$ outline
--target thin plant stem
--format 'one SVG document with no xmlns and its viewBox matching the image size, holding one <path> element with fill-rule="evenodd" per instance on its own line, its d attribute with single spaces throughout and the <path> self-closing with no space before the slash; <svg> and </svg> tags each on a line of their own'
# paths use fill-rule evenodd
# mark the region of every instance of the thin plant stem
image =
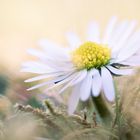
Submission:
<svg viewBox="0 0 140 140">
<path fill-rule="evenodd" d="M 120 120 L 121 114 L 119 102 L 119 99 L 118 94 L 119 94 L 117 90 L 117 88 L 115 83 L 114 81 L 115 93 L 115 118 L 112 125 L 112 132 L 114 128 L 117 124 L 118 128 L 118 130 L 119 140 L 121 140 L 121 124 Z M 112 140 L 112 136 L 108 139 L 111 140 Z"/>
<path fill-rule="evenodd" d="M 97 97 L 92 97 L 92 100 L 96 109 L 98 114 L 104 125 L 109 126 L 110 126 L 110 123 L 112 119 L 112 113 L 109 107 L 101 95 Z"/>
<path fill-rule="evenodd" d="M 117 84 L 113 84 L 115 85 L 115 105 L 116 109 L 115 107 L 116 116 L 115 123 L 116 123 L 118 127 L 119 139 L 121 140 L 121 124 L 120 119 L 121 115 L 119 103 L 119 99 L 117 90 L 116 85 Z M 114 123 L 114 125 L 115 125 L 115 124 Z"/>
</svg>

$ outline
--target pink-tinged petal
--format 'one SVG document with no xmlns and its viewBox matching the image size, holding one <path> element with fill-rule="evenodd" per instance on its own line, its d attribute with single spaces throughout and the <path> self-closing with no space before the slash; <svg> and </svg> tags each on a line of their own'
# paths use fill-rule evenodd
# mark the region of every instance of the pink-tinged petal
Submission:
<svg viewBox="0 0 140 140">
<path fill-rule="evenodd" d="M 72 94 L 70 96 L 68 104 L 68 114 L 71 115 L 73 114 L 76 109 L 77 106 L 79 101 L 80 95 L 79 91 L 80 89 L 80 85 L 81 84 L 77 85 L 73 88 Z"/>
<path fill-rule="evenodd" d="M 108 70 L 104 67 L 101 69 L 101 74 L 103 86 L 103 88 L 105 96 L 108 100 L 109 101 L 114 101 L 115 97 L 114 83 L 113 80 L 112 76 Z"/>
<path fill-rule="evenodd" d="M 92 95 L 96 97 L 99 96 L 101 90 L 102 84 L 102 80 L 98 70 L 97 69 L 95 74 L 93 74 L 92 78 L 93 76 L 92 85 Z"/>
<path fill-rule="evenodd" d="M 99 26 L 97 22 L 91 22 L 88 27 L 87 34 L 87 39 L 88 41 L 92 41 L 95 42 L 100 43 L 100 35 Z"/>
<path fill-rule="evenodd" d="M 68 32 L 66 35 L 66 37 L 68 41 L 68 43 L 69 43 L 71 48 L 74 49 L 78 47 L 80 47 L 78 46 L 82 43 L 81 42 L 78 36 L 76 36 L 78 35 L 73 32 Z"/>
<path fill-rule="evenodd" d="M 88 72 L 87 77 L 82 81 L 80 89 L 80 97 L 82 101 L 86 101 L 89 97 L 91 93 L 92 79 L 92 77 L 91 72 Z"/>
<path fill-rule="evenodd" d="M 107 67 L 113 74 L 120 75 L 131 75 L 135 72 L 134 71 L 133 69 L 118 69 L 114 67 L 110 66 L 107 66 Z"/>
<path fill-rule="evenodd" d="M 112 17 L 110 20 L 106 29 L 102 43 L 104 44 L 108 44 L 113 32 L 117 19 L 116 17 Z"/>
</svg>

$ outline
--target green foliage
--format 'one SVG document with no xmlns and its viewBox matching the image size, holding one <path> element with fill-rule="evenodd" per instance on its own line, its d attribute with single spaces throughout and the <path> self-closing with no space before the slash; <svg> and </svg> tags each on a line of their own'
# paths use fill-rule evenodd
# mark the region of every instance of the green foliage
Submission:
<svg viewBox="0 0 140 140">
<path fill-rule="evenodd" d="M 42 104 L 34 97 L 30 97 L 32 98 L 29 98 L 26 104 L 28 104 L 32 106 L 33 107 L 37 108 L 41 108 L 42 106 Z"/>
<path fill-rule="evenodd" d="M 7 76 L 6 76 L 2 74 L 0 74 L 0 94 L 5 94 L 6 92 L 6 90 L 9 84 Z"/>
</svg>

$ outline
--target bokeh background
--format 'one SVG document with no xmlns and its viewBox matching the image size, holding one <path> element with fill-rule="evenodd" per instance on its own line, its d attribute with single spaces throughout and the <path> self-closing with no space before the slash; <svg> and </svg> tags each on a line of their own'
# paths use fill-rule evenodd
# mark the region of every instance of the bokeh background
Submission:
<svg viewBox="0 0 140 140">
<path fill-rule="evenodd" d="M 20 73 L 21 64 L 27 60 L 33 59 L 27 53 L 28 48 L 38 48 L 38 41 L 43 38 L 47 38 L 51 40 L 62 44 L 67 45 L 65 37 L 65 33 L 68 31 L 73 31 L 78 33 L 82 39 L 84 39 L 87 26 L 90 21 L 95 20 L 99 23 L 101 28 L 102 33 L 109 19 L 113 16 L 118 16 L 119 20 L 126 19 L 130 20 L 135 18 L 138 22 L 138 26 L 140 29 L 140 0 L 0 0 L 0 140 L 1 138 L 1 134 L 5 134 L 7 132 L 6 140 L 13 140 L 17 139 L 24 140 L 29 140 L 33 133 L 36 135 L 36 132 L 40 132 L 41 130 L 36 129 L 36 124 L 34 120 L 33 116 L 17 118 L 12 119 L 6 123 L 7 118 L 13 118 L 10 116 L 15 116 L 15 110 L 14 105 L 17 103 L 24 105 L 30 105 L 35 108 L 39 108 L 44 109 L 43 103 L 42 101 L 47 98 L 45 94 L 37 94 L 42 93 L 39 89 L 29 92 L 28 93 L 26 89 L 32 85 L 23 82 L 30 75 L 25 73 Z M 123 113 L 126 117 L 129 124 L 133 124 L 134 128 L 140 128 L 140 70 L 138 70 L 136 74 L 132 76 L 115 79 L 117 84 L 118 92 L 120 92 L 121 98 L 121 104 Z M 67 97 L 60 97 L 56 90 L 47 95 L 52 99 L 58 108 L 61 103 L 66 103 L 66 100 L 61 99 L 67 99 Z M 139 131 L 132 131 L 132 135 L 136 136 L 136 140 L 139 140 L 140 129 Z M 132 130 L 124 127 L 122 131 L 127 130 L 131 131 Z M 52 134 L 52 135 L 56 134 L 57 126 L 56 129 Z M 43 134 L 47 134 L 45 130 Z M 4 133 L 2 132 L 4 127 Z"/>
<path fill-rule="evenodd" d="M 61 43 L 65 43 L 65 33 L 70 30 L 73 30 L 84 36 L 85 31 L 88 23 L 92 20 L 97 20 L 100 24 L 102 28 L 104 28 L 108 20 L 112 15 L 116 15 L 121 19 L 136 19 L 140 24 L 140 0 L 0 0 L 0 64 L 4 66 L 8 70 L 13 72 L 16 74 L 20 74 L 19 70 L 22 62 L 27 59 L 28 56 L 26 52 L 26 48 L 37 47 L 37 41 L 42 38 L 48 38 L 54 41 Z"/>
<path fill-rule="evenodd" d="M 31 86 L 24 83 L 24 80 L 28 77 L 27 74 L 20 72 L 21 64 L 25 61 L 31 58 L 27 53 L 27 49 L 30 48 L 38 47 L 38 41 L 43 38 L 47 38 L 51 40 L 62 44 L 67 45 L 65 37 L 65 33 L 68 31 L 73 31 L 78 33 L 82 39 L 83 37 L 84 39 L 87 26 L 90 21 L 95 20 L 100 24 L 101 29 L 102 33 L 110 17 L 114 16 L 118 16 L 119 19 L 136 19 L 140 24 L 140 0 L 0 0 L 0 94 L 5 95 L 13 104 L 19 102 L 33 105 L 38 107 L 41 102 L 36 101 L 38 97 L 36 99 L 36 94 L 31 92 L 27 92 L 26 89 Z M 3 106 L 4 102 L 1 102 L 1 106 Z M 6 101 L 5 105 L 7 105 Z M 40 92 L 41 91 L 35 91 Z"/>
</svg>

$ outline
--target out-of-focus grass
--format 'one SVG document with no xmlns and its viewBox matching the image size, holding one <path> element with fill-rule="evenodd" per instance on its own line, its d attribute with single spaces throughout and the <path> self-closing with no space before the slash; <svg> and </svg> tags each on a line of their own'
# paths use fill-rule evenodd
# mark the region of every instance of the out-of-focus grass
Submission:
<svg viewBox="0 0 140 140">
<path fill-rule="evenodd" d="M 121 97 L 122 111 L 123 111 L 125 115 L 129 115 L 126 117 L 134 117 L 134 120 L 137 120 L 140 124 L 140 118 L 139 120 L 140 116 L 140 69 L 137 69 L 135 74 L 132 76 L 127 77 L 123 77 L 119 78 L 117 82 L 118 88 L 118 92 L 120 93 Z"/>
<path fill-rule="evenodd" d="M 104 128 L 99 126 L 97 129 L 92 126 L 94 126 L 92 123 L 84 122 L 84 117 L 80 116 L 74 116 L 74 118 L 70 118 L 66 113 L 65 107 L 55 104 L 54 105 L 56 113 L 50 113 L 42 108 L 44 110 L 40 110 L 30 107 L 26 107 L 20 108 L 17 112 L 13 107 L 14 103 L 18 102 L 25 104 L 32 103 L 31 105 L 35 107 L 41 107 L 39 106 L 35 106 L 34 101 L 35 98 L 31 100 L 31 96 L 26 95 L 26 87 L 22 81 L 24 79 L 19 77 L 14 78 L 19 80 L 15 80 L 15 82 L 8 86 L 7 87 L 6 93 L 1 96 L 0 101 L 0 117 L 1 121 L 0 130 L 0 135 L 3 140 L 16 140 L 17 138 L 23 140 L 25 139 L 30 140 L 35 139 L 48 138 L 54 140 L 71 140 L 69 139 L 82 140 L 91 139 L 94 137 L 95 140 L 108 140 L 108 136 L 112 135 L 113 139 L 111 140 L 117 140 L 117 133 L 109 128 Z M 115 78 L 116 82 L 117 89 L 120 94 L 120 106 L 122 115 L 121 122 L 122 126 L 121 130 L 121 134 L 124 140 L 139 140 L 140 134 L 140 77 L 140 70 L 137 70 L 137 73 L 132 76 L 127 76 Z M 16 94 L 21 94 L 27 100 L 21 100 L 24 98 L 19 98 Z M 14 96 L 14 92 L 17 97 L 13 98 L 8 95 L 12 92 L 12 96 Z M 34 90 L 32 96 L 35 96 L 35 92 Z M 58 99 L 53 100 L 49 99 L 52 101 L 56 101 Z M 42 104 L 41 101 L 37 101 L 37 102 Z M 6 80 L 1 80 L 4 82 Z"/>
</svg>

